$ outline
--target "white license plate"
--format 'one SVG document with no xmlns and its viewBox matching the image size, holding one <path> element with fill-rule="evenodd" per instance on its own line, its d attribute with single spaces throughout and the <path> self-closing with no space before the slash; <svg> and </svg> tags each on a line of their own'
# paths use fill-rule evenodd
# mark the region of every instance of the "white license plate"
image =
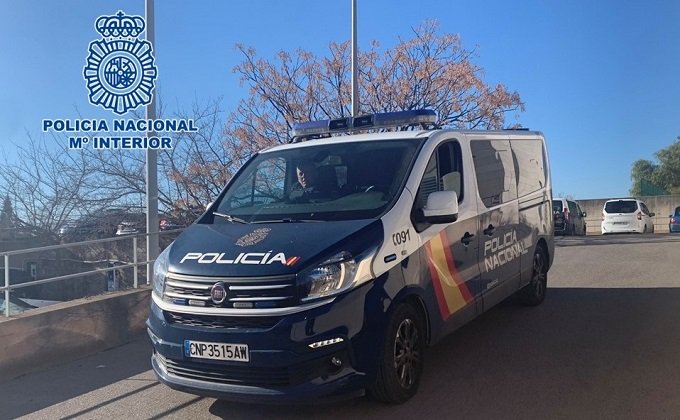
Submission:
<svg viewBox="0 0 680 420">
<path fill-rule="evenodd" d="M 184 343 L 184 353 L 186 357 L 231 361 L 245 362 L 249 362 L 249 355 L 248 346 L 244 344 L 216 343 L 185 340 Z"/>
</svg>

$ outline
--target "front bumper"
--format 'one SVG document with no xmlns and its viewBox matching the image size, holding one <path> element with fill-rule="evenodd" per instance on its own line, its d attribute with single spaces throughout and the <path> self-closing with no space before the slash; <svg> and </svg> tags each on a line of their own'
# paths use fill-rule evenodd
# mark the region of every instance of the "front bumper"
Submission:
<svg viewBox="0 0 680 420">
<path fill-rule="evenodd" d="M 371 304 L 374 283 L 370 283 L 337 298 L 327 305 L 278 318 L 242 317 L 197 316 L 189 314 L 173 314 L 163 311 L 153 300 L 147 326 L 153 345 L 152 366 L 159 380 L 174 389 L 194 394 L 244 402 L 284 403 L 307 402 L 312 398 L 361 395 L 364 389 L 375 377 L 375 369 L 381 349 L 384 316 L 370 311 L 383 305 Z M 184 352 L 184 340 L 221 343 L 248 344 L 250 362 L 217 361 L 188 357 Z M 342 342 L 311 349 L 309 344 L 341 337 Z"/>
</svg>

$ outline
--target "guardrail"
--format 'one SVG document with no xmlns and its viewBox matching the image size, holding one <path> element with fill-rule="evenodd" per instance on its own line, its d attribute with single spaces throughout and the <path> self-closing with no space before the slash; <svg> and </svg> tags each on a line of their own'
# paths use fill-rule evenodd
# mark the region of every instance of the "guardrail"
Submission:
<svg viewBox="0 0 680 420">
<path fill-rule="evenodd" d="M 5 305 L 4 316 L 10 317 L 10 294 L 12 290 L 43 284 L 56 282 L 89 275 L 109 272 L 129 268 L 133 268 L 133 288 L 138 288 L 138 267 L 151 264 L 156 260 L 147 260 L 139 262 L 138 257 L 138 243 L 140 238 L 147 238 L 152 235 L 160 237 L 162 235 L 176 233 L 180 233 L 183 229 L 172 230 L 142 234 L 126 235 L 118 237 L 84 241 L 17 250 L 0 252 L 0 256 L 4 261 L 4 286 L 0 288 L 0 292 L 4 292 Z M 10 256 L 62 249 L 72 248 L 80 246 L 87 246 L 102 243 L 127 241 L 132 240 L 132 250 L 133 262 L 121 265 L 71 274 L 30 281 L 19 284 L 10 285 Z M 146 284 L 150 285 L 150 280 L 147 275 Z"/>
</svg>

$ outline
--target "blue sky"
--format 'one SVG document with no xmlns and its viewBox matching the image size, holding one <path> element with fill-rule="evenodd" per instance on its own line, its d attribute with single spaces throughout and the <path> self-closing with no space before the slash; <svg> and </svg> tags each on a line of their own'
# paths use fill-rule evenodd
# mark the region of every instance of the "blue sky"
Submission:
<svg viewBox="0 0 680 420">
<path fill-rule="evenodd" d="M 519 115 L 518 123 L 543 132 L 548 140 L 555 194 L 569 194 L 579 199 L 628 195 L 631 163 L 640 158 L 651 159 L 656 151 L 671 144 L 680 133 L 680 1 L 485 1 L 469 2 L 422 0 L 413 3 L 383 0 L 358 0 L 359 48 L 376 39 L 386 48 L 411 35 L 411 29 L 430 17 L 439 20 L 441 31 L 461 34 L 464 47 L 477 49 L 476 62 L 485 69 L 485 81 L 490 84 L 502 83 L 519 92 L 527 110 Z M 259 56 L 270 58 L 279 50 L 307 49 L 325 55 L 329 42 L 349 39 L 351 0 L 338 1 L 300 0 L 277 1 L 253 0 L 247 2 L 156 0 L 156 56 L 159 73 L 159 89 L 168 106 L 189 109 L 193 103 L 221 96 L 226 110 L 232 110 L 245 93 L 232 69 L 242 59 L 233 46 L 239 42 L 256 48 Z M 28 141 L 27 133 L 38 136 L 42 118 L 111 118 L 112 114 L 89 105 L 82 73 L 89 42 L 99 37 L 93 27 L 96 17 L 122 9 L 128 14 L 144 14 L 144 1 L 79 0 L 49 1 L 24 0 L 20 1 L 0 0 L 0 148 L 11 157 L 13 144 Z"/>
</svg>

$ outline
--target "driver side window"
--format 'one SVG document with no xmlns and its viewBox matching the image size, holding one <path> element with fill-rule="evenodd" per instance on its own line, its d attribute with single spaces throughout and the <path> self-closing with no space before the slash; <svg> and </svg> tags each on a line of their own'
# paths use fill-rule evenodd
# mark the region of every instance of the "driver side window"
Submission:
<svg viewBox="0 0 680 420">
<path fill-rule="evenodd" d="M 458 202 L 461 203 L 464 195 L 463 185 L 462 155 L 459 143 L 455 141 L 449 141 L 440 145 L 431 156 L 419 186 L 411 213 L 411 220 L 417 232 L 421 232 L 431 225 L 424 220 L 423 209 L 427 202 L 427 198 L 430 193 L 438 191 L 456 191 L 458 198 Z"/>
</svg>

